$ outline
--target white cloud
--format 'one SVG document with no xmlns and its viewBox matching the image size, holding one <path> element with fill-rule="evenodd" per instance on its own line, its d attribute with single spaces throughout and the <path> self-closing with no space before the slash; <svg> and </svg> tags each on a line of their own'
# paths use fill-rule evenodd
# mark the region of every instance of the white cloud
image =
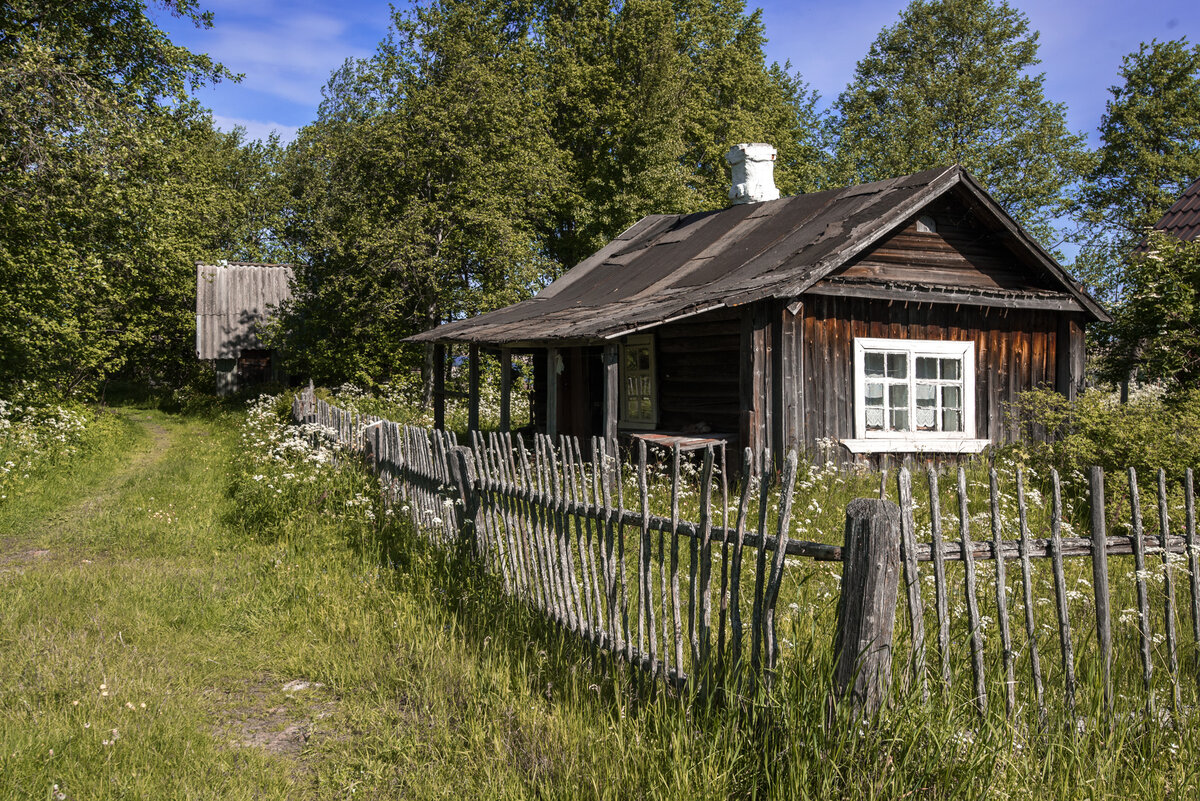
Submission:
<svg viewBox="0 0 1200 801">
<path fill-rule="evenodd" d="M 294 139 L 299 129 L 298 126 L 285 125 L 280 123 L 240 118 L 214 114 L 213 119 L 217 128 L 226 132 L 231 132 L 236 126 L 245 129 L 247 140 L 266 140 L 271 133 L 275 132 L 279 135 L 281 143 L 286 145 Z"/>
</svg>

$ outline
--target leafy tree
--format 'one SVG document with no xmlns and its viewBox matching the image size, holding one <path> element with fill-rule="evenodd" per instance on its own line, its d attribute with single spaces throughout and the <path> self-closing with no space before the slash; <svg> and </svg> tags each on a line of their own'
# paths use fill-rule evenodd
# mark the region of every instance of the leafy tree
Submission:
<svg viewBox="0 0 1200 801">
<path fill-rule="evenodd" d="M 197 85 L 231 76 L 219 64 L 172 44 L 137 0 L 72 3 L 14 0 L 0 10 L 0 168 L 0 368 L 0 390 L 22 382 L 39 381 L 62 393 L 85 387 L 123 371 L 144 375 L 177 376 L 191 360 L 191 311 L 194 306 L 194 259 L 263 251 L 255 242 L 262 233 L 248 231 L 242 193 L 269 158 L 268 148 L 246 147 L 239 136 L 215 132 L 210 116 L 188 98 Z M 192 0 L 172 0 L 159 5 L 201 27 L 212 21 Z"/>
<path fill-rule="evenodd" d="M 1184 242 L 1170 234 L 1155 232 L 1149 237 L 1144 248 L 1127 258 L 1125 270 L 1126 295 L 1123 303 L 1114 310 L 1114 321 L 1107 331 L 1108 345 L 1103 362 L 1105 377 L 1120 382 L 1134 375 L 1141 382 L 1165 382 L 1171 391 L 1200 389 L 1200 242 Z"/>
<path fill-rule="evenodd" d="M 844 181 L 872 181 L 957 162 L 970 170 L 1011 214 L 1045 240 L 1052 233 L 1051 221 L 1070 207 L 1069 189 L 1090 165 L 1083 136 L 1067 130 L 1064 104 L 1047 101 L 1043 91 L 1044 75 L 1031 72 L 1038 63 L 1038 33 L 1031 30 L 1026 16 L 1003 0 L 914 0 L 901 14 L 899 22 L 881 32 L 855 70 L 855 77 L 835 103 L 838 165 Z"/>
<path fill-rule="evenodd" d="M 549 199 L 558 193 L 553 143 L 549 139 L 541 76 L 529 17 L 521 8 L 502 1 L 441 0 L 394 14 L 392 31 L 371 59 L 348 62 L 330 79 L 317 123 L 303 129 L 287 155 L 288 179 L 296 202 L 288 240 L 306 256 L 298 275 L 298 292 L 291 310 L 289 348 L 298 367 L 324 380 L 382 381 L 406 365 L 401 338 L 445 321 L 524 298 L 551 268 L 539 245 L 539 226 Z"/>
<path fill-rule="evenodd" d="M 778 147 L 776 179 L 784 195 L 813 190 L 825 183 L 827 160 L 816 94 L 786 65 L 767 65 L 762 49 L 765 39 L 760 12 L 746 13 L 743 2 L 715 0 L 635 0 L 619 4 L 604 0 L 561 0 L 547 3 L 542 10 L 543 50 L 550 87 L 553 133 L 567 176 L 567 191 L 559 199 L 547 248 L 560 266 L 571 267 L 645 214 L 698 211 L 727 205 L 728 169 L 723 156 L 739 141 L 766 141 Z"/>
<path fill-rule="evenodd" d="M 1101 145 L 1097 162 L 1088 177 L 1083 194 L 1085 246 L 1080 259 L 1090 282 L 1113 300 L 1120 302 L 1124 280 L 1121 276 L 1124 259 L 1187 187 L 1200 176 L 1200 46 L 1190 46 L 1185 38 L 1164 42 L 1153 41 L 1124 57 L 1120 73 L 1123 83 L 1110 88 L 1111 97 L 1100 126 Z"/>
</svg>

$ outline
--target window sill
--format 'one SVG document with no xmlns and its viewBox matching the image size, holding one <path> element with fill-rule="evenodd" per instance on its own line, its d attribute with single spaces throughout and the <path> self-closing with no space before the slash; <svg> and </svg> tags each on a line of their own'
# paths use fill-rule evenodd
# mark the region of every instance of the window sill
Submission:
<svg viewBox="0 0 1200 801">
<path fill-rule="evenodd" d="M 855 454 L 878 453 L 932 453 L 975 454 L 979 453 L 990 444 L 990 440 L 967 438 L 933 438 L 923 439 L 898 437 L 894 438 L 882 438 L 845 439 L 840 441 L 848 450 Z"/>
</svg>

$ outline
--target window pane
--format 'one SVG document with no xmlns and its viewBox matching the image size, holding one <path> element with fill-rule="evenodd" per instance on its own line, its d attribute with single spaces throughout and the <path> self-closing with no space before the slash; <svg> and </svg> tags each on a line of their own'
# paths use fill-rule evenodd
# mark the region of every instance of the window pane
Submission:
<svg viewBox="0 0 1200 801">
<path fill-rule="evenodd" d="M 906 407 L 902 409 L 894 409 L 890 412 L 891 430 L 900 431 L 905 431 L 909 430 L 908 419 L 908 411 Z"/>
<path fill-rule="evenodd" d="M 651 401 L 649 397 L 645 397 L 641 399 L 639 417 L 644 420 L 648 420 L 652 419 Z"/>
<path fill-rule="evenodd" d="M 902 408 L 907 410 L 908 404 L 908 386 L 905 384 L 894 384 L 889 386 L 889 406 L 893 408 Z"/>
<path fill-rule="evenodd" d="M 648 348 L 640 348 L 637 353 L 638 363 L 638 370 L 650 370 L 650 352 Z"/>
<path fill-rule="evenodd" d="M 868 430 L 882 430 L 883 426 L 884 410 L 880 407 L 868 407 L 866 410 L 866 426 Z"/>
<path fill-rule="evenodd" d="M 957 359 L 941 359 L 941 378 L 948 380 L 959 380 L 961 377 L 961 360 Z"/>
<path fill-rule="evenodd" d="M 901 353 L 889 353 L 887 356 L 887 377 L 894 378 L 906 378 L 908 373 L 908 359 L 907 354 Z"/>
<path fill-rule="evenodd" d="M 955 431 L 959 432 L 963 431 L 961 410 L 956 409 L 945 409 L 942 414 L 942 419 L 943 423 L 942 428 L 943 431 Z"/>
<path fill-rule="evenodd" d="M 947 408 L 956 409 L 961 409 L 962 405 L 961 400 L 961 388 L 957 386 L 945 386 L 942 390 L 942 405 Z"/>
<path fill-rule="evenodd" d="M 931 357 L 918 357 L 916 361 L 916 378 L 921 379 L 934 379 L 938 378 L 938 359 Z"/>
<path fill-rule="evenodd" d="M 639 405 L 638 399 L 631 395 L 627 400 L 626 416 L 630 419 L 635 419 L 638 413 Z"/>
<path fill-rule="evenodd" d="M 884 389 L 883 384 L 879 383 L 868 383 L 865 388 L 865 402 L 867 406 L 883 406 Z"/>
<path fill-rule="evenodd" d="M 625 348 L 625 362 L 624 366 L 627 371 L 637 369 L 637 359 L 636 350 L 633 348 Z"/>
<path fill-rule="evenodd" d="M 916 403 L 915 422 L 917 430 L 936 430 L 936 409 L 937 389 L 936 385 L 930 384 L 916 383 L 915 388 L 915 399 Z"/>
<path fill-rule="evenodd" d="M 868 352 L 864 354 L 864 369 L 867 376 L 884 376 L 884 354 Z"/>
</svg>

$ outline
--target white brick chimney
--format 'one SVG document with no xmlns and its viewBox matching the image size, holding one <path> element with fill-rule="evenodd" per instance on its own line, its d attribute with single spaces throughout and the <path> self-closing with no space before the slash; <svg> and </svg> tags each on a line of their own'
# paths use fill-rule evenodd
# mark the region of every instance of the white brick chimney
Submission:
<svg viewBox="0 0 1200 801">
<path fill-rule="evenodd" d="M 747 204 L 779 199 L 780 194 L 774 183 L 773 172 L 774 163 L 777 153 L 776 149 L 769 144 L 759 143 L 740 143 L 731 148 L 726 157 L 732 168 L 732 186 L 729 191 L 729 196 L 733 204 Z"/>
</svg>

